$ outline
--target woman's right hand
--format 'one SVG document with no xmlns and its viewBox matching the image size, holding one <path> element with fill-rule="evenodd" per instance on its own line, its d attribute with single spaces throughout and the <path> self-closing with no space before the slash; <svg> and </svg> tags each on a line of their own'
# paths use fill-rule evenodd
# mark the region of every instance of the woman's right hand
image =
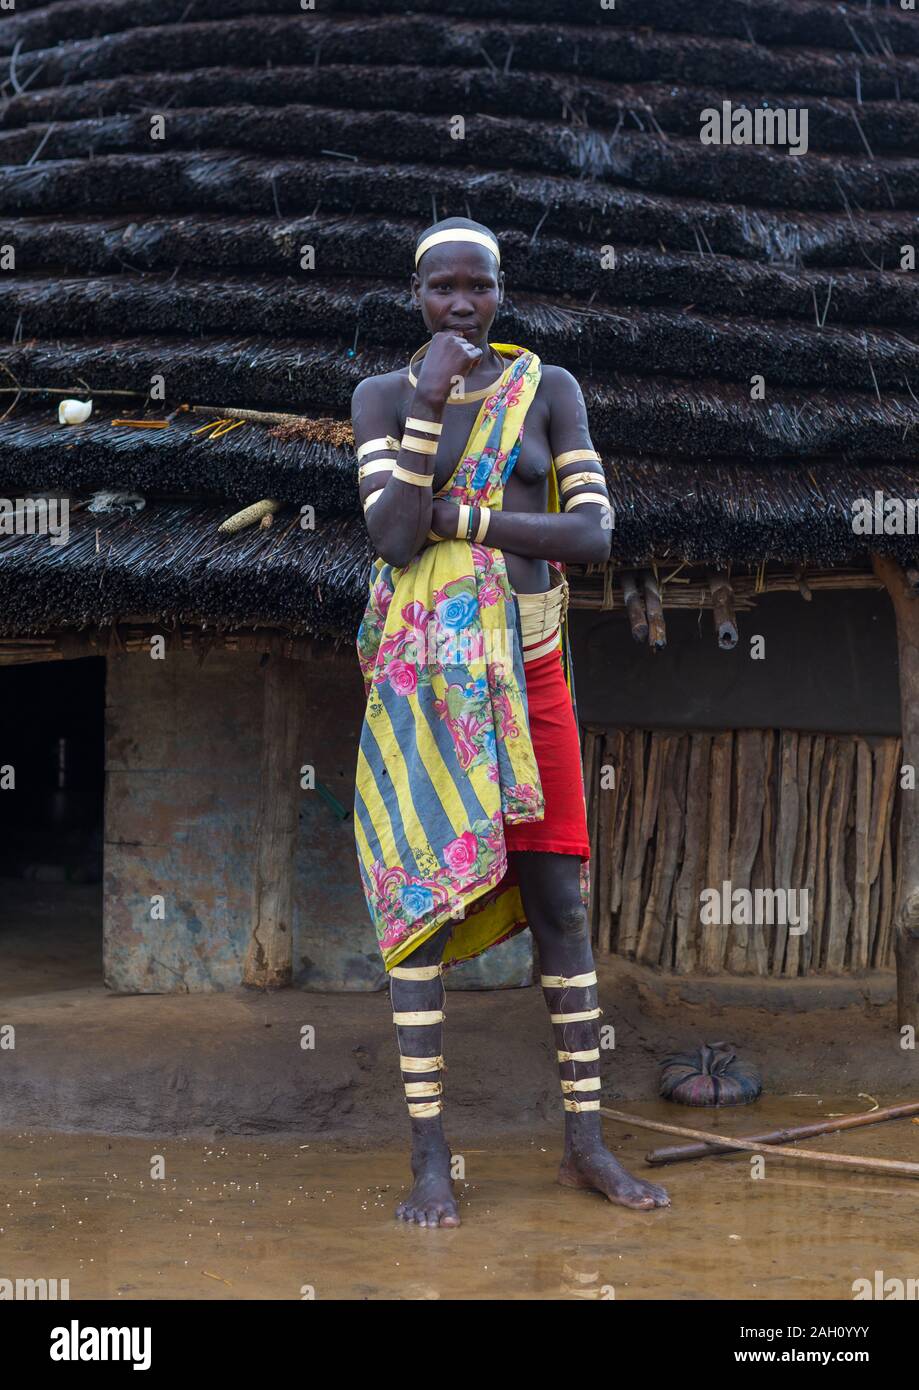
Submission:
<svg viewBox="0 0 919 1390">
<path fill-rule="evenodd" d="M 457 377 L 465 378 L 482 356 L 482 350 L 452 331 L 444 330 L 435 334 L 425 355 L 418 375 L 416 391 L 424 398 L 437 403 L 445 403 L 454 388 Z"/>
</svg>

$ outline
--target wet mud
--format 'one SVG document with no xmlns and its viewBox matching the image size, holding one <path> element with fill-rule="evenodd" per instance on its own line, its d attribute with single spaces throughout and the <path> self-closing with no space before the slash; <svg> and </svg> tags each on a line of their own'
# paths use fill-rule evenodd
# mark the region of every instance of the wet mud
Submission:
<svg viewBox="0 0 919 1390">
<path fill-rule="evenodd" d="M 452 1142 L 464 1176 L 457 1181 L 463 1225 L 455 1231 L 405 1227 L 393 1219 L 394 1206 L 409 1188 L 408 1149 L 234 1137 L 218 1140 L 23 1133 L 0 1136 L 0 1279 L 68 1279 L 70 1299 L 634 1299 L 852 1299 L 854 1279 L 918 1277 L 919 1180 L 840 1171 L 768 1156 L 763 1178 L 754 1177 L 750 1156 L 733 1156 L 652 1169 L 642 1161 L 648 1149 L 677 1140 L 607 1122 L 607 1142 L 625 1165 L 668 1186 L 673 1208 L 640 1214 L 555 1184 L 561 1128 L 481 1140 L 465 1149 L 453 1124 Z M 869 1109 L 872 1102 L 845 1095 L 776 1097 L 718 1114 L 656 1102 L 629 1102 L 634 1113 L 733 1135 Z M 904 1120 L 806 1141 L 809 1148 L 919 1161 L 919 1124 Z M 877 1097 L 885 1105 L 907 1097 Z"/>
</svg>

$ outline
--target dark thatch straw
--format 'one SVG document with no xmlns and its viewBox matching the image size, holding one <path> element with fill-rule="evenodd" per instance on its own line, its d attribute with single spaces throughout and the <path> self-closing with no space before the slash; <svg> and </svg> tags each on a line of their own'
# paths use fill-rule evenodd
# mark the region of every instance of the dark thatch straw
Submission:
<svg viewBox="0 0 919 1390">
<path fill-rule="evenodd" d="M 489 224 L 524 229 L 538 257 L 545 234 L 585 237 L 595 256 L 599 244 L 640 245 L 787 265 L 843 266 L 863 270 L 899 267 L 901 244 L 919 236 L 919 217 L 915 212 L 861 213 L 856 207 L 823 214 L 723 204 L 702 199 L 683 200 L 569 178 L 436 168 L 411 163 L 356 165 L 349 160 L 258 159 L 225 152 L 184 154 L 167 151 L 157 155 L 100 156 L 94 159 L 91 180 L 81 159 L 28 166 L 0 166 L 0 214 L 56 216 L 67 224 L 76 216 L 156 207 L 158 213 L 269 214 L 275 221 L 276 235 L 283 237 L 288 221 L 277 221 L 279 207 L 287 220 L 321 208 L 380 215 L 390 221 L 393 213 L 418 218 L 418 230 L 429 222 L 433 197 L 439 209 L 462 211 L 469 202 Z M 351 272 L 360 273 L 367 264 L 367 240 Z M 412 236 L 398 265 L 401 274 L 409 264 Z M 144 220 L 129 219 L 136 235 Z"/>
<path fill-rule="evenodd" d="M 131 614 L 145 613 L 157 619 L 221 626 L 282 625 L 297 633 L 330 638 L 357 629 L 372 548 L 361 521 L 318 521 L 315 533 L 301 530 L 297 511 L 285 508 L 266 531 L 255 527 L 227 538 L 216 533 L 227 509 L 199 503 L 161 502 L 138 513 L 94 516 L 85 511 L 72 514 L 69 542 L 56 548 L 43 536 L 0 536 L 0 632 L 41 632 L 56 627 L 116 622 Z"/>
<path fill-rule="evenodd" d="M 534 26 L 561 25 L 571 32 L 573 17 L 590 42 L 603 36 L 597 31 L 642 26 L 645 30 L 739 39 L 761 47 L 798 45 L 880 55 L 886 49 L 902 54 L 919 53 L 919 37 L 909 17 L 892 8 L 843 6 L 833 3 L 803 3 L 799 0 L 710 0 L 703 6 L 687 6 L 684 0 L 619 0 L 615 10 L 602 10 L 597 6 L 579 6 L 574 16 L 570 0 L 527 0 L 526 17 Z M 28 50 L 61 42 L 122 33 L 138 27 L 180 24 L 189 18 L 188 0 L 82 0 L 62 6 L 49 6 L 27 15 L 11 14 L 0 31 L 0 52 L 9 52 L 18 40 Z M 494 22 L 520 19 L 520 0 L 412 0 L 412 12 L 431 18 L 485 19 Z M 249 16 L 290 16 L 286 0 L 196 0 L 194 16 L 236 21 Z M 310 17 L 311 29 L 326 16 L 380 16 L 380 0 L 324 0 L 322 13 Z"/>
<path fill-rule="evenodd" d="M 345 438 L 352 389 L 363 377 L 401 367 L 425 336 L 406 294 L 413 242 L 432 218 L 467 215 L 495 227 L 510 290 L 493 336 L 523 343 L 579 376 L 618 512 L 612 552 L 618 563 L 868 565 L 867 549 L 852 536 L 848 510 L 855 495 L 913 495 L 919 419 L 919 279 L 901 265 L 902 246 L 919 244 L 919 29 L 892 5 L 849 7 L 817 0 L 618 0 L 615 9 L 537 0 L 412 0 L 411 9 L 374 0 L 329 0 L 308 16 L 283 0 L 110 0 L 70 0 L 5 17 L 0 33 L 8 99 L 0 112 L 0 244 L 16 247 L 15 274 L 0 277 L 0 483 L 13 497 L 57 487 L 80 499 L 101 486 L 141 492 L 150 505 L 134 517 L 76 518 L 73 542 L 58 552 L 36 538 L 3 538 L 0 559 L 4 622 L 34 629 L 146 611 L 195 622 L 279 624 L 314 634 L 354 635 L 371 551 L 356 500 L 354 455 Z M 151 433 L 110 426 L 111 415 L 142 409 L 153 376 L 164 376 L 169 400 L 149 406 L 160 417 L 182 402 L 333 419 L 311 438 L 250 423 L 213 443 L 194 433 L 200 415 Z M 810 152 L 700 145 L 699 113 L 722 101 L 808 110 Z M 215 522 L 264 496 L 283 503 L 273 527 L 221 538 Z M 54 423 L 61 389 L 98 394 L 94 420 L 70 431 Z M 915 537 L 871 539 L 912 563 Z M 319 532 L 299 531 L 299 506 L 317 506 Z M 135 405 L 105 400 L 103 391 L 139 391 Z M 165 115 L 166 140 L 151 140 L 150 115 Z M 466 113 L 465 139 L 452 139 L 449 116 Z M 303 244 L 316 247 L 315 271 L 299 268 Z M 765 400 L 749 397 L 754 376 L 765 377 Z M 605 247 L 615 247 L 615 268 L 600 264 Z"/>
<path fill-rule="evenodd" d="M 167 430 L 151 433 L 108 424 L 114 412 L 98 401 L 92 418 L 82 426 L 58 426 L 55 407 L 19 407 L 0 430 L 0 486 L 5 497 L 24 495 L 25 479 L 39 480 L 41 486 L 81 494 L 102 488 L 127 489 L 148 496 L 186 494 L 223 498 L 246 505 L 265 496 L 296 505 L 313 504 L 325 515 L 358 515 L 357 473 L 353 449 L 318 440 L 282 439 L 264 425 L 250 423 L 213 441 L 193 433 L 203 424 L 202 416 L 178 415 Z"/>
<path fill-rule="evenodd" d="M 184 219 L 152 218 L 141 224 L 127 218 L 92 221 L 0 218 L 0 245 L 15 236 L 18 275 L 0 283 L 14 323 L 24 301 L 24 321 L 33 334 L 32 305 L 41 313 L 51 288 L 27 277 L 51 262 L 81 277 L 86 293 L 98 294 L 102 313 L 115 288 L 87 277 L 120 272 L 124 289 L 139 294 L 147 283 L 153 303 L 162 304 L 169 285 L 131 280 L 128 272 L 222 271 L 220 283 L 210 278 L 200 289 L 217 303 L 230 292 L 243 310 L 249 286 L 257 298 L 274 293 L 271 320 L 280 311 L 276 332 L 307 327 L 302 315 L 312 310 L 304 295 L 333 296 L 342 323 L 357 322 L 369 288 L 394 312 L 393 341 L 405 342 L 405 303 L 410 263 L 405 252 L 421 230 L 420 224 L 361 218 L 328 217 L 289 219 L 196 217 Z M 512 301 L 523 306 L 527 290 L 551 297 L 592 298 L 592 307 L 689 304 L 702 313 L 728 313 L 740 319 L 798 319 L 823 327 L 838 323 L 914 325 L 919 319 L 919 277 L 907 274 L 884 275 L 868 267 L 833 271 L 764 265 L 723 255 L 677 254 L 650 247 L 620 249 L 613 272 L 600 269 L 597 249 L 570 238 L 542 234 L 536 244 L 524 232 L 501 230 L 502 266 L 514 290 Z M 324 282 L 300 271 L 301 246 L 313 245 Z M 362 280 L 355 275 L 372 241 L 374 279 Z M 194 303 L 196 331 L 213 329 L 207 317 L 208 304 Z M 170 298 L 180 301 L 196 288 L 193 282 L 176 278 Z M 391 301 L 378 283 L 385 276 L 394 282 Z M 285 277 L 283 281 L 255 280 L 269 270 Z M 409 340 L 417 339 L 417 317 L 412 312 Z M 348 285 L 334 284 L 334 277 L 347 277 Z M 241 320 L 238 328 L 259 331 Z M 388 326 L 388 315 L 379 326 L 382 334 Z M 245 282 L 230 277 L 245 271 Z"/>
<path fill-rule="evenodd" d="M 421 159 L 437 165 L 466 165 L 472 156 L 478 165 L 500 169 L 510 163 L 516 168 L 600 179 L 673 195 L 719 199 L 730 184 L 732 199 L 764 206 L 836 211 L 842 198 L 864 210 L 912 209 L 919 203 L 919 159 L 887 159 L 882 170 L 868 154 L 804 160 L 765 148 L 720 146 L 717 162 L 697 138 L 662 140 L 656 135 L 626 132 L 610 134 L 568 125 L 480 115 L 469 121 L 465 140 L 453 139 L 445 119 L 390 111 L 387 115 L 301 106 L 270 109 L 224 106 L 204 111 L 171 109 L 168 114 L 169 150 L 221 148 L 275 155 L 297 154 L 314 157 L 330 148 L 352 157 L 378 158 L 381 153 L 394 162 Z M 0 134 L 0 162 L 26 163 L 40 146 L 45 161 L 150 150 L 150 113 L 27 127 Z M 919 100 L 919 64 L 913 98 Z"/>
</svg>

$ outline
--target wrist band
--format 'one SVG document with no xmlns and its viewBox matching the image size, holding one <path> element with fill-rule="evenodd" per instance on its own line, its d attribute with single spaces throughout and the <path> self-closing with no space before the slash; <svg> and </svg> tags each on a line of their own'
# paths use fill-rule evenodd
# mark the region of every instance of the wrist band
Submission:
<svg viewBox="0 0 919 1390">
<path fill-rule="evenodd" d="M 474 538 L 476 543 L 480 543 L 484 541 L 486 535 L 490 524 L 491 509 L 485 505 L 481 505 L 479 509 L 480 516 L 478 526 Z"/>
<path fill-rule="evenodd" d="M 410 416 L 405 420 L 405 428 L 414 430 L 421 433 L 427 433 L 439 436 L 443 428 L 443 424 L 438 422 L 425 420 Z"/>
<path fill-rule="evenodd" d="M 457 539 L 468 539 L 471 508 L 466 504 L 459 504 L 458 507 Z"/>
<path fill-rule="evenodd" d="M 417 473 L 407 470 L 396 464 L 393 469 L 392 476 L 402 481 L 419 486 L 425 486 L 430 487 L 433 483 L 433 474 Z"/>
<path fill-rule="evenodd" d="M 407 434 L 403 434 L 400 447 L 407 450 L 427 455 L 434 455 L 437 450 L 438 444 L 436 440 L 428 440 L 415 437 Z"/>
</svg>

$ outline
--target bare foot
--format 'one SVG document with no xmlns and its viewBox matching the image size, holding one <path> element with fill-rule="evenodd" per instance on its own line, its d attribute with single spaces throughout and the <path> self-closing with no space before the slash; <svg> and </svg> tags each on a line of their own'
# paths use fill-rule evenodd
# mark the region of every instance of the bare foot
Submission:
<svg viewBox="0 0 919 1390">
<path fill-rule="evenodd" d="M 565 1154 L 558 1173 L 558 1181 L 563 1185 L 597 1191 L 613 1202 L 633 1209 L 648 1210 L 671 1205 L 669 1196 L 664 1188 L 631 1175 L 598 1140 L 595 1145 L 587 1149 L 569 1149 Z"/>
<path fill-rule="evenodd" d="M 413 1152 L 412 1169 L 415 1180 L 412 1191 L 406 1199 L 397 1206 L 395 1213 L 397 1220 L 429 1227 L 457 1227 L 460 1222 L 450 1174 L 451 1155 L 446 1146 Z"/>
</svg>

